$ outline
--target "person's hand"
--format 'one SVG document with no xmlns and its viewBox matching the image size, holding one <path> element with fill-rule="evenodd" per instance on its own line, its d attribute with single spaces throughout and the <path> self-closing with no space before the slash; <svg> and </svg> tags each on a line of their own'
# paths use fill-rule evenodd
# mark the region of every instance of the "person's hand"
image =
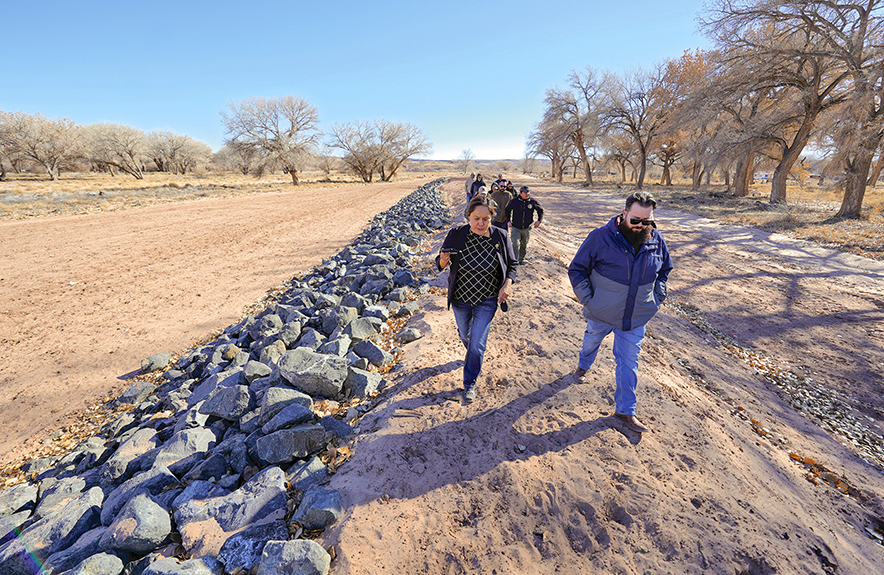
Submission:
<svg viewBox="0 0 884 575">
<path fill-rule="evenodd" d="M 536 228 L 540 226 L 541 222 L 542 221 L 538 221 L 534 223 L 533 227 Z"/>
<path fill-rule="evenodd" d="M 440 268 L 444 269 L 449 264 L 450 260 L 450 254 L 447 252 L 442 252 L 440 255 L 439 264 Z"/>
<path fill-rule="evenodd" d="M 510 220 L 508 223 L 507 221 L 507 225 L 508 229 L 511 229 L 513 226 L 512 222 Z"/>
<path fill-rule="evenodd" d="M 506 302 L 510 294 L 512 285 L 512 280 L 507 279 L 504 284 L 499 291 L 498 298 L 498 303 Z"/>
</svg>

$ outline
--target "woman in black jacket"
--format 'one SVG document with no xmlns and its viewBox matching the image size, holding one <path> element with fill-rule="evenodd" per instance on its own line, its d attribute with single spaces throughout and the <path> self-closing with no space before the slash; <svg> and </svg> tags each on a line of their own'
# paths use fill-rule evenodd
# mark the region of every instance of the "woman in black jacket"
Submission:
<svg viewBox="0 0 884 575">
<path fill-rule="evenodd" d="M 485 194 L 473 198 L 467 209 L 468 224 L 453 228 L 448 234 L 436 259 L 440 271 L 450 264 L 448 294 L 448 306 L 453 310 L 460 337 L 466 349 L 463 377 L 465 402 L 472 402 L 476 396 L 475 386 L 481 369 L 490 325 L 499 304 L 506 311 L 506 301 L 509 296 L 515 275 L 516 263 L 512 245 L 506 231 L 490 225 L 495 214 L 491 199 Z"/>
</svg>

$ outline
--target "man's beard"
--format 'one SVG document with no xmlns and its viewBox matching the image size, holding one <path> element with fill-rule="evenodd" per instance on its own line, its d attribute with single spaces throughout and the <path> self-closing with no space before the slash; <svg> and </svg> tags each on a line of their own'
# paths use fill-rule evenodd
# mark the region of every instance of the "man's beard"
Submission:
<svg viewBox="0 0 884 575">
<path fill-rule="evenodd" d="M 626 240 L 637 249 L 651 237 L 651 226 L 646 226 L 637 232 L 630 229 L 625 221 L 621 221 L 619 225 L 619 230 Z"/>
</svg>

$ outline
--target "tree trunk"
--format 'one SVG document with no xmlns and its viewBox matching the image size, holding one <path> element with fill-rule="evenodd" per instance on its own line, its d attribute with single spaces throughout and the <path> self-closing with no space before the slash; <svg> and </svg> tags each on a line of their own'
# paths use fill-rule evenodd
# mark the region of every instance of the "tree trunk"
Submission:
<svg viewBox="0 0 884 575">
<path fill-rule="evenodd" d="M 735 175 L 735 184 L 734 195 L 738 197 L 744 197 L 748 196 L 749 192 L 750 174 L 754 172 L 754 153 L 749 153 L 746 157 L 739 160 L 737 164 Z"/>
<path fill-rule="evenodd" d="M 691 192 L 698 192 L 702 176 L 702 163 L 698 160 L 693 162 L 691 173 Z"/>
<path fill-rule="evenodd" d="M 292 178 L 292 181 L 294 186 L 298 186 L 299 185 L 299 181 L 297 173 L 297 170 L 293 169 L 289 169 L 289 172 Z"/>
<path fill-rule="evenodd" d="M 725 184 L 726 188 L 730 193 L 731 189 L 730 173 L 729 169 L 726 169 L 724 174 L 725 178 Z M 707 185 L 708 183 L 708 177 L 707 179 Z"/>
<path fill-rule="evenodd" d="M 636 182 L 636 187 L 639 191 L 642 189 L 644 180 L 646 174 L 647 154 L 643 149 L 640 153 L 639 161 L 640 161 L 638 178 Z"/>
<path fill-rule="evenodd" d="M 585 181 L 588 187 L 593 185 L 592 176 L 592 167 L 588 159 L 584 156 L 584 169 Z"/>
<path fill-rule="evenodd" d="M 625 163 L 620 163 L 619 166 L 620 168 L 621 182 L 626 182 L 626 170 Z"/>
<path fill-rule="evenodd" d="M 879 154 L 877 160 L 874 164 L 867 185 L 874 188 L 879 178 L 884 167 L 884 150 L 879 150 Z"/>
<path fill-rule="evenodd" d="M 860 154 L 850 162 L 846 172 L 847 178 L 845 184 L 844 194 L 841 206 L 835 217 L 856 219 L 860 217 L 862 205 L 866 188 L 866 183 L 871 166 L 874 152 Z"/>
<path fill-rule="evenodd" d="M 672 186 L 669 163 L 664 160 L 663 169 L 663 173 L 661 179 L 661 185 L 668 186 Z"/>
</svg>

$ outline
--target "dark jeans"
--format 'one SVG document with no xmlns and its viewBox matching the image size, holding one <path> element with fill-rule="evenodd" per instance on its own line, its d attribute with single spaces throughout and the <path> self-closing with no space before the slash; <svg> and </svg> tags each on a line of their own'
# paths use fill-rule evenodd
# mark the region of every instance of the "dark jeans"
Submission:
<svg viewBox="0 0 884 575">
<path fill-rule="evenodd" d="M 491 322 L 497 310 L 497 296 L 493 296 L 474 306 L 468 303 L 454 300 L 451 305 L 455 318 L 460 338 L 467 349 L 463 373 L 464 388 L 469 389 L 474 386 L 482 368 L 484 353 Z"/>
</svg>

